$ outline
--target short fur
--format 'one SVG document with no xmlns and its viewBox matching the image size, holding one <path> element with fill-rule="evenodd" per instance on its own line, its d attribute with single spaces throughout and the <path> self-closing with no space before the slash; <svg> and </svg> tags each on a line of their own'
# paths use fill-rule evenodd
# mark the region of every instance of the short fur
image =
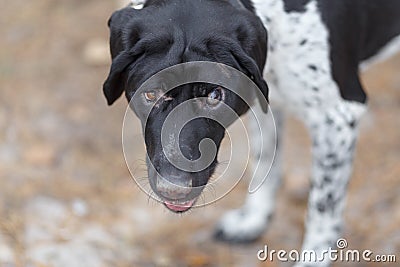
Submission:
<svg viewBox="0 0 400 267">
<path fill-rule="evenodd" d="M 104 92 L 110 105 L 125 91 L 128 101 L 140 84 L 153 74 L 169 66 L 183 62 L 204 60 L 224 63 L 236 68 L 255 80 L 266 98 L 268 94 L 268 88 L 261 74 L 263 73 L 271 88 L 271 99 L 279 134 L 282 129 L 282 112 L 287 109 L 303 120 L 311 133 L 313 149 L 312 185 L 309 200 L 303 249 L 312 249 L 318 252 L 333 246 L 340 235 L 347 185 L 350 178 L 359 122 L 366 109 L 367 96 L 359 78 L 360 65 L 378 54 L 391 42 L 391 52 L 400 48 L 400 0 L 254 0 L 230 1 L 218 0 L 190 1 L 184 0 L 148 0 L 141 11 L 128 8 L 115 12 L 110 20 L 112 64 L 110 74 L 104 85 Z M 257 192 L 249 195 L 243 207 L 227 213 L 217 226 L 216 237 L 221 240 L 232 242 L 249 242 L 258 238 L 266 229 L 274 209 L 274 197 L 279 186 L 281 154 L 278 146 L 277 156 L 268 179 Z M 190 174 L 179 172 L 171 167 L 159 153 L 159 135 L 157 131 L 169 110 L 186 99 L 207 95 L 214 87 L 210 85 L 194 85 L 175 89 L 172 95 L 173 102 L 165 105 L 165 109 L 155 111 L 153 115 L 157 120 L 149 125 L 145 132 L 145 139 L 150 158 L 159 172 L 172 176 L 178 184 L 192 178 L 193 185 L 205 185 L 212 174 L 217 163 L 216 159 L 210 168 L 200 173 Z M 188 132 L 182 137 L 183 146 L 190 146 L 186 154 L 190 158 L 198 157 L 197 145 L 201 139 L 207 137 L 213 139 L 218 147 L 224 135 L 224 129 L 205 121 L 200 121 L 188 126 Z M 249 109 L 231 95 L 225 102 L 241 115 Z M 295 266 L 330 266 L 328 259 L 322 263 L 301 262 Z M 274 139 L 269 136 L 264 136 L 263 142 L 272 147 Z M 268 63 L 264 69 L 267 53 L 267 34 L 259 20 L 260 18 L 268 32 Z M 152 181 L 154 174 L 149 169 L 150 183 L 158 195 L 157 187 Z M 253 146 L 258 146 L 261 136 L 252 136 Z M 267 121 L 260 120 L 261 125 L 267 129 L 271 128 Z M 189 196 L 189 199 L 198 196 L 201 191 Z"/>
</svg>

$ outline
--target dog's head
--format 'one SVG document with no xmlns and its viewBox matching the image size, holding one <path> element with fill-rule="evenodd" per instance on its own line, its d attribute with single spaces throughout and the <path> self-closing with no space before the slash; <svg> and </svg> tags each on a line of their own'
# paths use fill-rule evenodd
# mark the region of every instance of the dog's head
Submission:
<svg viewBox="0 0 400 267">
<path fill-rule="evenodd" d="M 148 1 L 143 9 L 138 10 L 128 7 L 114 13 L 109 21 L 111 36 L 110 41 L 112 60 L 112 66 L 108 77 L 104 84 L 104 93 L 110 106 L 124 91 L 129 102 L 142 84 L 153 75 L 164 69 L 180 63 L 196 61 L 207 61 L 222 63 L 237 69 L 252 79 L 262 92 L 263 97 L 267 98 L 268 88 L 262 77 L 263 68 L 266 62 L 267 44 L 267 33 L 258 17 L 248 10 L 242 7 L 237 0 L 228 1 L 220 0 L 192 1 L 172 0 L 164 1 Z M 184 212 L 192 206 L 216 168 L 218 158 L 214 155 L 207 167 L 195 170 L 182 169 L 171 163 L 169 158 L 174 157 L 175 149 L 170 149 L 166 156 L 165 145 L 173 147 L 178 144 L 179 151 L 187 160 L 195 162 L 201 158 L 201 140 L 210 139 L 214 142 L 217 152 L 226 130 L 220 123 L 208 118 L 199 118 L 188 121 L 174 139 L 167 140 L 170 144 L 163 143 L 161 129 L 169 114 L 183 102 L 190 100 L 194 109 L 214 113 L 223 112 L 223 106 L 229 106 L 239 117 L 250 108 L 238 95 L 218 85 L 197 82 L 179 86 L 165 93 L 160 85 L 142 92 L 133 103 L 132 107 L 142 122 L 148 157 L 148 173 L 150 184 L 153 190 L 164 202 L 169 209 L 175 212 Z M 141 111 L 152 106 L 148 116 L 144 116 Z"/>
</svg>

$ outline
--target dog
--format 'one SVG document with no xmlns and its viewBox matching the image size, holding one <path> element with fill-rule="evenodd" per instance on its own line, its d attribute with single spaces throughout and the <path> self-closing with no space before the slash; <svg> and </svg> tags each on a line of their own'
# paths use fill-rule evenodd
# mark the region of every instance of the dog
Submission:
<svg viewBox="0 0 400 267">
<path fill-rule="evenodd" d="M 143 82 L 161 70 L 180 63 L 202 61 L 221 63 L 234 68 L 243 73 L 257 85 L 263 97 L 270 99 L 278 134 L 281 135 L 283 114 L 286 109 L 301 119 L 309 130 L 312 140 L 313 164 L 305 233 L 302 249 L 321 253 L 329 247 L 334 247 L 340 235 L 343 223 L 342 213 L 344 208 L 347 187 L 351 174 L 359 122 L 367 108 L 367 96 L 359 77 L 360 70 L 377 59 L 400 50 L 400 2 L 396 0 L 334 0 L 209 0 L 199 1 L 177 0 L 147 0 L 139 11 L 129 6 L 115 12 L 109 20 L 112 63 L 110 72 L 103 88 L 109 106 L 124 93 L 129 102 Z M 198 172 L 182 171 L 171 164 L 162 149 L 160 129 L 170 111 L 188 99 L 201 98 L 201 106 L 218 112 L 220 101 L 229 106 L 240 116 L 246 113 L 250 107 L 237 96 L 221 86 L 204 83 L 182 85 L 165 94 L 159 88 L 139 94 L 141 104 L 133 105 L 134 110 L 142 122 L 148 157 L 150 185 L 154 192 L 171 211 L 179 213 L 190 210 L 218 164 L 216 156 L 207 167 Z M 274 163 L 267 179 L 255 193 L 249 194 L 243 207 L 226 213 L 217 226 L 215 236 L 220 240 L 235 243 L 249 243 L 260 237 L 267 227 L 274 210 L 275 195 L 280 183 L 282 158 L 280 148 L 278 144 Z M 218 150 L 226 130 L 219 124 L 205 118 L 191 121 L 182 130 L 179 137 L 179 145 L 185 157 L 193 161 L 200 157 L 199 144 L 204 138 L 212 139 Z M 262 142 L 268 147 L 273 146 L 274 139 L 268 135 L 250 137 L 253 147 Z M 144 124 L 140 109 L 154 101 L 158 102 Z M 330 266 L 329 258 L 321 262 L 299 262 L 295 266 Z M 273 127 L 265 120 L 260 120 L 261 127 L 267 129 Z M 261 119 L 265 110 L 256 105 L 255 110 Z M 261 156 L 261 162 L 271 155 L 267 152 Z"/>
</svg>

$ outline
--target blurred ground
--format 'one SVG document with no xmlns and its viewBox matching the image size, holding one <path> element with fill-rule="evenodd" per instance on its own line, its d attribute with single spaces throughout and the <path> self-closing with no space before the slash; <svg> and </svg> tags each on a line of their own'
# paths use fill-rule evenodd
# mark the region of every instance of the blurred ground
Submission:
<svg viewBox="0 0 400 267">
<path fill-rule="evenodd" d="M 256 261 L 256 252 L 266 244 L 275 249 L 299 249 L 302 236 L 309 174 L 309 140 L 302 126 L 291 119 L 285 139 L 285 183 L 279 195 L 278 211 L 268 231 L 258 244 L 245 247 L 232 247 L 214 243 L 211 237 L 212 227 L 225 209 L 239 206 L 245 195 L 246 184 L 241 184 L 224 199 L 213 205 L 193 210 L 189 215 L 179 216 L 172 215 L 141 192 L 131 180 L 123 158 L 121 146 L 121 126 L 126 104 L 123 100 L 112 108 L 107 107 L 100 89 L 109 67 L 102 63 L 101 55 L 105 52 L 97 46 L 108 38 L 106 21 L 116 6 L 115 1 L 69 0 L 1 1 L 0 24 L 0 266 L 83 266 L 87 267 L 108 266 L 192 266 L 281 266 L 276 263 L 261 264 Z M 400 129 L 400 55 L 371 69 L 363 76 L 370 98 L 370 113 L 364 118 L 346 214 L 347 225 L 344 234 L 352 249 L 369 249 L 379 254 L 396 253 L 400 258 Z M 375 264 L 338 264 L 334 266 L 378 266 Z M 395 263 L 381 266 L 397 266 Z M 144 150 L 138 149 L 139 156 Z"/>
</svg>

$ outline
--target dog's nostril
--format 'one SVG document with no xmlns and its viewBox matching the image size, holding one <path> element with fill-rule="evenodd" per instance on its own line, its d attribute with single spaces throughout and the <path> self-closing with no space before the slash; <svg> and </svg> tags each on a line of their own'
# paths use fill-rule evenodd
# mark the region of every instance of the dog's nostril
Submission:
<svg viewBox="0 0 400 267">
<path fill-rule="evenodd" d="M 190 179 L 174 176 L 162 177 L 158 176 L 157 179 L 156 188 L 158 192 L 159 193 L 163 196 L 169 199 L 176 200 L 183 199 L 185 198 L 191 193 L 192 189 L 192 180 Z"/>
</svg>

